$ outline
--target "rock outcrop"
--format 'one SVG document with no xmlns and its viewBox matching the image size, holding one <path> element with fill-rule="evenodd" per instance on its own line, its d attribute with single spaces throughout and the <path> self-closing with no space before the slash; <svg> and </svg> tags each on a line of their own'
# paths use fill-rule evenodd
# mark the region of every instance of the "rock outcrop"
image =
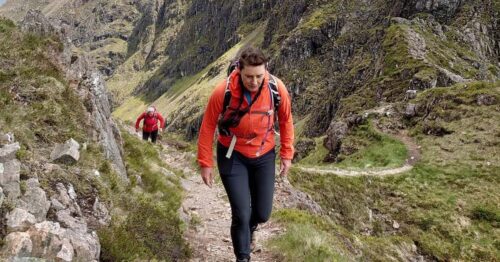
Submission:
<svg viewBox="0 0 500 262">
<path fill-rule="evenodd" d="M 111 97 L 106 88 L 106 86 L 101 74 L 97 71 L 92 63 L 86 55 L 71 52 L 73 45 L 68 38 L 66 30 L 62 27 L 54 24 L 43 16 L 39 11 L 29 11 L 20 26 L 31 33 L 51 36 L 56 35 L 60 38 L 64 45 L 64 52 L 53 59 L 57 60 L 73 88 L 76 88 L 81 99 L 83 100 L 88 114 L 88 120 L 91 121 L 91 125 L 95 131 L 93 139 L 101 144 L 105 150 L 106 157 L 111 160 L 115 170 L 124 181 L 128 181 L 125 168 L 123 162 L 121 146 L 121 137 L 118 129 L 111 116 Z"/>
<path fill-rule="evenodd" d="M 50 157 L 53 162 L 58 163 L 70 165 L 75 163 L 79 160 L 80 156 L 79 149 L 80 149 L 80 145 L 75 140 L 71 139 L 62 144 L 60 144 L 56 145 L 56 146 L 52 152 Z"/>
</svg>

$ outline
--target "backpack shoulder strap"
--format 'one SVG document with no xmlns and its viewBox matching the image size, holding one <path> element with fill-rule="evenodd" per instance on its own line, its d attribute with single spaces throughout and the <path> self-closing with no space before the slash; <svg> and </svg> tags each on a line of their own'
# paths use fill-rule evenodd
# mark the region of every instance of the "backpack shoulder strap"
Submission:
<svg viewBox="0 0 500 262">
<path fill-rule="evenodd" d="M 275 76 L 271 74 L 270 73 L 269 86 L 272 96 L 273 103 L 274 105 L 274 109 L 276 113 L 281 103 L 281 97 L 278 90 L 278 82 Z"/>
<path fill-rule="evenodd" d="M 229 75 L 226 81 L 226 86 L 224 95 L 223 106 L 221 114 L 223 115 L 227 109 L 227 108 L 229 105 L 231 98 L 231 92 L 229 87 L 230 83 L 230 77 Z"/>
</svg>

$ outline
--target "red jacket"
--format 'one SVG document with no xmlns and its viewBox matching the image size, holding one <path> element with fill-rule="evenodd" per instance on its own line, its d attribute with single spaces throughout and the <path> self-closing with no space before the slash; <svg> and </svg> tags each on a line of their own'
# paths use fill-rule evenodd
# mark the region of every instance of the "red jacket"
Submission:
<svg viewBox="0 0 500 262">
<path fill-rule="evenodd" d="M 266 73 L 261 93 L 257 100 L 253 104 L 249 112 L 242 117 L 238 126 L 229 130 L 237 137 L 236 144 L 234 150 L 250 158 L 255 158 L 267 152 L 275 147 L 275 143 L 274 132 L 270 132 L 266 135 L 268 128 L 274 124 L 274 117 L 269 118 L 261 113 L 272 109 L 274 112 L 274 107 L 271 102 L 271 96 L 270 91 L 267 87 L 270 75 Z M 222 81 L 214 90 L 209 100 L 204 116 L 199 135 L 198 146 L 198 162 L 201 167 L 211 167 L 214 165 L 213 160 L 213 153 L 212 149 L 215 129 L 222 110 L 226 85 L 226 81 Z M 278 110 L 278 118 L 280 130 L 280 155 L 282 159 L 292 159 L 294 151 L 293 147 L 294 133 L 293 121 L 291 111 L 291 101 L 287 90 L 282 81 L 278 79 L 278 89 L 281 99 L 281 104 Z M 236 107 L 242 94 L 239 81 L 239 70 L 236 70 L 231 74 L 229 87 L 231 91 L 232 98 L 230 104 L 234 108 Z M 229 147 L 231 141 L 231 137 L 218 135 L 218 141 L 224 146 Z M 241 108 L 245 108 L 249 105 L 245 98 Z M 252 94 L 252 100 L 256 94 Z M 264 140 L 264 146 L 260 145 Z M 267 120 L 271 120 L 270 124 Z"/>
<path fill-rule="evenodd" d="M 163 117 L 162 116 L 159 112 L 154 112 L 151 116 L 149 115 L 145 112 L 143 112 L 137 119 L 136 121 L 135 128 L 139 130 L 140 123 L 143 118 L 144 120 L 143 125 L 142 130 L 143 128 L 143 132 L 152 132 L 157 130 L 161 127 L 164 127 L 165 122 Z M 160 121 L 160 125 L 158 125 L 158 120 Z"/>
</svg>

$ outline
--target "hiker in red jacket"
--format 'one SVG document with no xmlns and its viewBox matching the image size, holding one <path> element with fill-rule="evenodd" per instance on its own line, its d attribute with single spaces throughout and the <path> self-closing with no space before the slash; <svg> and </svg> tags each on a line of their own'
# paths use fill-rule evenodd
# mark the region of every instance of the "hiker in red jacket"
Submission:
<svg viewBox="0 0 500 262">
<path fill-rule="evenodd" d="M 142 130 L 143 136 L 143 140 L 148 140 L 150 136 L 152 143 L 156 143 L 158 132 L 162 133 L 165 122 L 164 119 L 160 113 L 156 111 L 156 108 L 151 106 L 147 108 L 146 112 L 144 112 L 137 118 L 135 126 L 136 132 L 139 132 L 139 128 L 141 120 L 144 119 L 143 124 Z M 160 123 L 158 126 L 158 119 Z"/>
</svg>

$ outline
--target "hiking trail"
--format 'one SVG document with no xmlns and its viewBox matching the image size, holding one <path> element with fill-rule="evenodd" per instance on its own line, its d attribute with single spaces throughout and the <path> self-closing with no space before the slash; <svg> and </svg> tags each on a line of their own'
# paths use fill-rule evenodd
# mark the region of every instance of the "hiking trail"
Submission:
<svg viewBox="0 0 500 262">
<path fill-rule="evenodd" d="M 323 174 L 334 174 L 334 175 L 351 177 L 360 176 L 385 176 L 394 175 L 406 172 L 412 169 L 415 163 L 419 161 L 421 157 L 419 149 L 420 148 L 408 134 L 406 130 L 400 130 L 396 132 L 392 132 L 388 130 L 385 130 L 377 126 L 377 122 L 375 122 L 374 125 L 375 130 L 381 133 L 388 135 L 392 138 L 397 140 L 403 143 L 406 147 L 408 151 L 408 156 L 406 160 L 404 165 L 400 167 L 387 169 L 368 169 L 354 170 L 344 169 L 333 167 L 318 168 L 312 167 L 298 167 L 299 170 L 310 173 Z"/>
<path fill-rule="evenodd" d="M 182 205 L 182 209 L 181 213 L 187 221 L 187 229 L 185 235 L 186 239 L 193 251 L 193 258 L 189 261 L 234 261 L 234 256 L 230 234 L 231 214 L 230 206 L 223 186 L 218 178 L 211 189 L 204 184 L 199 173 L 193 166 L 194 153 L 188 152 L 183 152 L 164 142 L 160 142 L 163 148 L 161 151 L 161 157 L 167 165 L 182 171 L 185 177 L 180 180 L 185 193 Z M 258 243 L 261 243 L 273 236 L 278 234 L 283 231 L 277 224 L 270 222 L 259 227 L 257 234 Z M 259 248 L 252 255 L 252 261 L 275 261 L 270 253 L 265 249 Z"/>
</svg>

